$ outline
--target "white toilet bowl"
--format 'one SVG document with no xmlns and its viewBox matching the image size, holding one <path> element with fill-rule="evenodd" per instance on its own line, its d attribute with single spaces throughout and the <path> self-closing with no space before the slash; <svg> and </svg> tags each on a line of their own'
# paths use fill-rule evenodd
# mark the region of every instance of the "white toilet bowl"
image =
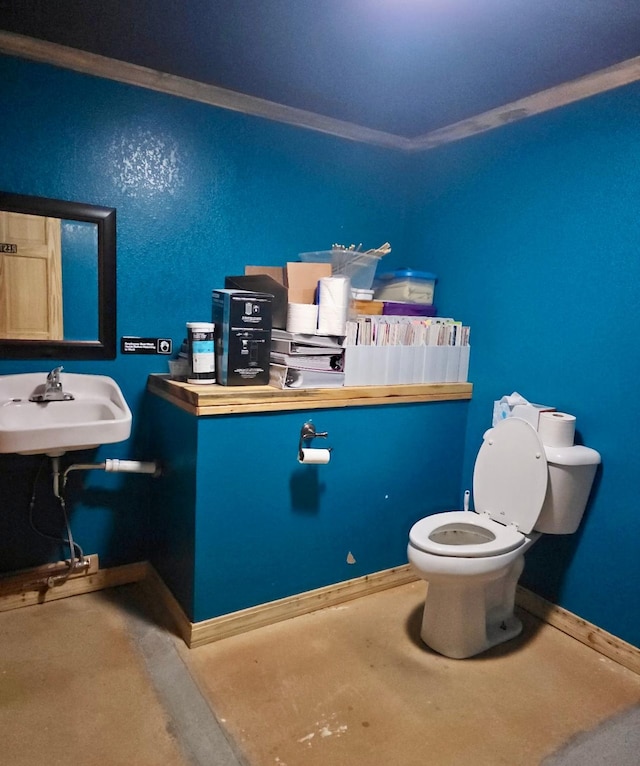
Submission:
<svg viewBox="0 0 640 766">
<path fill-rule="evenodd" d="M 553 533 L 574 532 L 577 513 L 581 518 L 600 457 L 597 452 L 585 447 L 568 447 L 561 451 L 545 448 L 534 428 L 524 420 L 508 418 L 486 433 L 475 464 L 473 484 L 477 511 L 454 511 L 437 514 L 418 520 L 409 531 L 408 558 L 415 571 L 428 583 L 420 637 L 429 647 L 446 656 L 458 659 L 472 656 L 518 635 L 523 627 L 514 613 L 516 585 L 524 567 L 524 554 L 540 535 L 534 528 L 539 517 L 554 519 Z M 561 461 L 562 471 L 549 471 L 550 460 Z M 558 481 L 572 488 L 571 492 L 561 491 Z M 569 507 L 559 508 L 558 498 Z M 576 509 L 576 499 L 584 505 Z"/>
<path fill-rule="evenodd" d="M 503 526 L 507 539 L 504 544 L 498 536 L 487 539 L 487 545 L 492 547 L 493 552 L 483 556 L 478 553 L 483 543 L 452 543 L 458 550 L 465 549 L 462 555 L 443 554 L 442 549 L 447 543 L 433 542 L 433 551 L 423 549 L 431 547 L 428 541 L 419 547 L 410 541 L 407 556 L 415 571 L 429 583 L 421 627 L 421 638 L 429 647 L 446 656 L 458 659 L 469 657 L 484 651 L 492 646 L 515 637 L 522 631 L 521 621 L 513 614 L 516 586 L 524 566 L 524 553 L 540 535 L 536 532 L 526 536 Z M 420 539 L 415 527 L 423 522 L 430 522 L 432 540 L 456 535 L 463 539 L 470 534 L 475 538 L 491 524 L 502 526 L 471 512 L 454 511 L 434 515 L 418 522 L 411 531 L 414 540 Z M 470 523 L 469 517 L 477 517 L 475 524 Z M 426 524 L 420 532 L 427 532 Z"/>
</svg>

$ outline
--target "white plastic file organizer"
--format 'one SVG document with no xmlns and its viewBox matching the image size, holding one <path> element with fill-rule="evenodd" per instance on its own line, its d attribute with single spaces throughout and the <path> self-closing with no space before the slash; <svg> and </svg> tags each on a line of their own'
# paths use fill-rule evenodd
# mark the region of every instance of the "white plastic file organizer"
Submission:
<svg viewBox="0 0 640 766">
<path fill-rule="evenodd" d="M 470 356 L 470 346 L 386 346 L 352 345 L 345 348 L 344 360 L 345 386 L 356 386 L 454 382 L 467 382 Z"/>
</svg>

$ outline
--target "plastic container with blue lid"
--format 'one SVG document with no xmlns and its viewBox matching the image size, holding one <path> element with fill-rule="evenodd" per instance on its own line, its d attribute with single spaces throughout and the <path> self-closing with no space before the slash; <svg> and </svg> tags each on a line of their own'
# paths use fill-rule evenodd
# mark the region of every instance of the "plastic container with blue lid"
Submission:
<svg viewBox="0 0 640 766">
<path fill-rule="evenodd" d="M 431 305 L 434 300 L 435 284 L 438 278 L 434 273 L 418 271 L 408 268 L 401 268 L 393 272 L 385 274 L 379 276 L 375 292 L 375 300 L 409 302 Z"/>
</svg>

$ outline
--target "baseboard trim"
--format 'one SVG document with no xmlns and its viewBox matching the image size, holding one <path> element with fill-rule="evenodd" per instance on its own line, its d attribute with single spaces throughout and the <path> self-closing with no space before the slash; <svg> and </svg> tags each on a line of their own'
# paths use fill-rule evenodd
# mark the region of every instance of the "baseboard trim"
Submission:
<svg viewBox="0 0 640 766">
<path fill-rule="evenodd" d="M 542 621 L 556 628 L 612 660 L 640 675 L 640 648 L 634 646 L 590 623 L 565 609 L 550 602 L 521 586 L 517 586 L 516 601 L 517 605 Z"/>
<path fill-rule="evenodd" d="M 188 647 L 191 647 L 191 639 L 194 623 L 191 622 L 183 610 L 181 606 L 171 591 L 157 571 L 150 563 L 147 563 L 147 576 L 143 584 L 150 598 L 157 599 L 160 603 L 169 619 L 172 623 L 177 633 L 184 641 Z"/>
<path fill-rule="evenodd" d="M 65 583 L 47 588 L 43 582 L 57 565 L 46 565 L 22 571 L 0 578 L 0 612 L 8 611 L 13 609 L 41 604 L 60 599 L 139 581 L 144 580 L 148 574 L 148 563 L 141 562 L 103 569 L 99 569 L 98 555 L 87 556 L 91 560 L 91 565 L 87 572 L 71 575 Z"/>
<path fill-rule="evenodd" d="M 74 575 L 62 585 L 34 588 L 34 582 L 44 579 L 55 565 L 47 565 L 0 577 L 0 612 L 49 602 L 60 599 L 136 582 L 140 582 L 148 589 L 149 597 L 160 601 L 174 624 L 177 632 L 190 649 L 364 596 L 419 580 L 408 564 L 259 605 L 195 623 L 190 621 L 178 602 L 153 566 L 145 561 L 100 570 L 97 555 L 92 555 L 88 572 Z M 640 649 L 519 585 L 516 594 L 516 605 L 539 619 L 632 671 L 640 675 Z"/>
<path fill-rule="evenodd" d="M 337 605 L 356 598 L 417 580 L 407 564 L 368 575 L 266 603 L 195 623 L 190 622 L 172 594 L 152 567 L 150 567 L 149 583 L 166 607 L 175 624 L 180 635 L 189 647 L 193 648 L 331 606 Z"/>
<path fill-rule="evenodd" d="M 206 620 L 194 623 L 189 620 L 171 592 L 154 569 L 149 565 L 149 585 L 165 606 L 173 620 L 179 634 L 190 648 L 196 647 L 295 617 L 379 591 L 419 580 L 408 564 L 358 578 Z M 640 649 L 592 624 L 563 608 L 555 605 L 523 587 L 517 586 L 516 604 L 539 619 L 632 671 L 640 675 Z"/>
</svg>

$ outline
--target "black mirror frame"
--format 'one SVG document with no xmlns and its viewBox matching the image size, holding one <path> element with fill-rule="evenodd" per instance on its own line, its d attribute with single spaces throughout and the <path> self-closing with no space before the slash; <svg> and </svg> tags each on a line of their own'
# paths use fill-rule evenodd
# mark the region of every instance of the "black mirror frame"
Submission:
<svg viewBox="0 0 640 766">
<path fill-rule="evenodd" d="M 56 341 L 0 339 L 0 358 L 11 359 L 109 360 L 115 359 L 117 350 L 116 335 L 116 209 L 112 208 L 33 196 L 14 194 L 0 191 L 0 210 L 94 223 L 97 227 L 98 237 L 98 339 L 85 341 Z"/>
</svg>

